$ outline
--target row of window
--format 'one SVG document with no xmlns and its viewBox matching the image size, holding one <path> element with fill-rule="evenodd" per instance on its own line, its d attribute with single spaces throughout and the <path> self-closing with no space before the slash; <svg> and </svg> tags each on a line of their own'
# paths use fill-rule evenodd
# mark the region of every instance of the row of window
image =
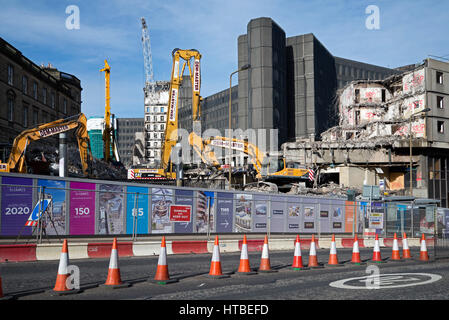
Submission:
<svg viewBox="0 0 449 320">
<path fill-rule="evenodd" d="M 161 122 L 165 122 L 165 115 L 156 116 L 150 115 L 145 115 L 145 121 L 148 122 L 155 122 L 159 121 Z"/>
<path fill-rule="evenodd" d="M 164 122 L 163 124 L 146 124 L 145 127 L 146 131 L 156 131 L 154 130 L 164 131 L 165 127 L 165 126 Z"/>
<path fill-rule="evenodd" d="M 145 109 L 145 112 L 148 113 L 164 113 L 165 111 L 165 107 L 149 106 L 148 105 Z"/>
<path fill-rule="evenodd" d="M 375 79 L 379 80 L 384 78 L 390 74 L 390 73 L 387 72 L 373 71 L 358 68 L 346 65 L 337 64 L 337 71 L 340 76 L 348 76 L 360 79 L 369 79 L 373 80 Z"/>
<path fill-rule="evenodd" d="M 27 76 L 23 74 L 22 79 L 22 90 L 23 94 L 30 95 L 36 100 L 39 101 L 38 96 L 38 85 L 37 81 L 33 81 L 32 92 L 29 92 L 28 86 L 29 80 Z M 49 92 L 46 87 L 42 87 L 42 103 L 49 106 L 54 109 L 56 108 L 56 93 L 53 91 Z M 7 81 L 9 85 L 14 86 L 14 67 L 9 64 L 8 67 L 7 77 Z M 63 97 L 62 108 L 62 112 L 67 113 L 67 99 Z"/>
<path fill-rule="evenodd" d="M 41 120 L 39 123 L 39 112 L 38 108 L 34 107 L 31 108 L 28 103 L 23 103 L 22 111 L 21 113 L 17 112 L 14 98 L 8 95 L 7 100 L 7 118 L 9 122 L 16 122 L 21 124 L 25 128 L 31 125 L 35 126 L 40 123 L 47 123 L 56 120 L 56 116 L 45 111 L 41 109 Z M 31 109 L 31 124 L 29 120 L 30 113 Z M 67 113 L 66 109 L 63 113 Z"/>
</svg>

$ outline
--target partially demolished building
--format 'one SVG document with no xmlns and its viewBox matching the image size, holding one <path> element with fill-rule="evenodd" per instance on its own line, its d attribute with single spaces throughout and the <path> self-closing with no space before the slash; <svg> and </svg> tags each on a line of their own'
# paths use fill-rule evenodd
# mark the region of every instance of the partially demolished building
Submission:
<svg viewBox="0 0 449 320">
<path fill-rule="evenodd" d="M 343 187 L 360 188 L 364 185 L 380 185 L 386 192 L 423 197 L 441 200 L 441 207 L 447 207 L 449 187 L 447 178 L 449 161 L 449 63 L 428 58 L 422 63 L 401 74 L 391 76 L 383 80 L 363 80 L 351 82 L 338 92 L 339 125 L 331 128 L 321 134 L 321 141 L 306 140 L 285 143 L 282 147 L 287 160 L 299 162 L 320 172 L 321 183 L 332 181 Z"/>
</svg>

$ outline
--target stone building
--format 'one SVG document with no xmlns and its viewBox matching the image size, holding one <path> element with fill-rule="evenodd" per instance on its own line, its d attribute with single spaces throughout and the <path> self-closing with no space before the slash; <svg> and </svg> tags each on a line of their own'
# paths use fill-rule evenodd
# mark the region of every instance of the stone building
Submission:
<svg viewBox="0 0 449 320">
<path fill-rule="evenodd" d="M 24 130 L 45 123 L 79 114 L 81 110 L 81 93 L 82 89 L 80 80 L 75 76 L 58 70 L 50 64 L 39 66 L 23 55 L 20 51 L 5 40 L 0 37 L 0 157 L 0 161 L 6 161 L 15 137 Z"/>
</svg>

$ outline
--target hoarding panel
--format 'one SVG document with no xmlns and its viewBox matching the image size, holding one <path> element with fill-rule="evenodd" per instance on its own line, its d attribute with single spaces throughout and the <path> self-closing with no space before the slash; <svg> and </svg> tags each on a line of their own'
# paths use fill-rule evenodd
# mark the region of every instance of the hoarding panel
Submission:
<svg viewBox="0 0 449 320">
<path fill-rule="evenodd" d="M 24 227 L 27 220 L 33 209 L 33 205 L 32 196 L 33 192 L 32 185 L 32 179 L 26 178 L 6 177 L 2 177 L 2 200 L 1 207 L 2 205 L 1 218 L 1 235 L 8 236 L 16 236 L 21 232 L 22 235 L 32 235 L 32 227 Z"/>
<path fill-rule="evenodd" d="M 135 230 L 136 234 L 148 234 L 149 215 L 148 212 L 148 200 L 149 188 L 141 187 L 127 186 L 127 199 L 126 222 L 126 234 L 133 234 L 133 230 Z"/>
<path fill-rule="evenodd" d="M 38 188 L 38 192 L 43 189 L 44 193 L 44 199 L 51 199 L 51 203 L 49 208 L 47 210 L 48 215 L 46 214 L 44 215 L 42 220 L 43 224 L 43 232 L 48 235 L 65 235 L 66 233 L 67 204 L 66 201 L 66 191 L 65 189 L 66 185 L 66 181 L 54 180 L 38 179 L 37 185 L 40 187 L 45 187 L 44 189 Z"/>
<path fill-rule="evenodd" d="M 189 190 L 182 190 L 176 189 L 175 192 L 175 204 L 177 205 L 188 206 L 190 207 L 190 213 L 192 212 L 193 208 L 194 199 L 193 198 L 193 191 Z M 174 232 L 177 233 L 192 233 L 193 231 L 193 223 L 191 215 L 190 216 L 190 221 L 188 222 L 174 222 Z"/>
<path fill-rule="evenodd" d="M 94 234 L 95 230 L 95 183 L 74 182 L 70 182 L 70 221 L 69 223 L 70 235 L 90 235 Z"/>
<path fill-rule="evenodd" d="M 151 202 L 152 200 L 151 211 L 151 218 L 151 233 L 172 233 L 173 231 L 172 224 L 169 219 L 169 208 L 172 203 L 174 203 L 174 193 L 172 189 L 162 188 L 151 188 L 152 195 Z"/>
</svg>

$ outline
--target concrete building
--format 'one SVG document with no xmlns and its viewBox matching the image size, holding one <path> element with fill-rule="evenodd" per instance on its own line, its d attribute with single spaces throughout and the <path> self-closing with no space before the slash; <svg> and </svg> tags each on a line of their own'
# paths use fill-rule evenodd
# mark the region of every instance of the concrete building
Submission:
<svg viewBox="0 0 449 320">
<path fill-rule="evenodd" d="M 155 85 L 155 91 L 153 96 L 148 88 L 144 88 L 145 95 L 144 126 L 145 130 L 144 141 L 144 154 L 145 162 L 152 166 L 158 165 L 161 160 L 161 148 L 163 141 L 167 117 L 166 117 L 169 95 L 170 81 L 157 81 Z"/>
<path fill-rule="evenodd" d="M 427 58 L 422 64 L 414 66 L 413 70 L 381 80 L 363 80 L 351 82 L 339 92 L 338 106 L 340 117 L 338 126 L 333 127 L 321 134 L 321 141 L 306 141 L 283 144 L 284 154 L 320 171 L 324 177 L 344 186 L 358 188 L 364 185 L 380 185 L 386 190 L 390 192 L 440 200 L 442 207 L 449 207 L 448 181 L 449 135 L 448 129 L 449 123 L 449 63 Z"/>
<path fill-rule="evenodd" d="M 144 131 L 144 118 L 117 118 L 117 144 L 120 160 L 125 167 L 128 168 L 133 164 L 133 152 L 135 144 L 135 139 L 136 133 Z"/>
<path fill-rule="evenodd" d="M 262 17 L 250 21 L 247 26 L 247 33 L 238 37 L 238 68 L 250 63 L 251 69 L 238 72 L 238 84 L 232 88 L 232 109 L 231 113 L 232 129 L 239 129 L 244 133 L 249 129 L 265 129 L 267 134 L 259 136 L 257 143 L 264 151 L 279 150 L 282 143 L 304 139 L 319 138 L 320 134 L 329 128 L 338 124 L 338 111 L 336 107 L 337 90 L 353 80 L 360 79 L 383 79 L 390 75 L 400 73 L 398 70 L 391 69 L 333 56 L 313 34 L 309 34 L 287 37 L 282 28 L 270 18 Z M 228 128 L 229 100 L 229 87 L 206 98 L 202 101 L 202 127 L 218 129 L 223 136 Z M 187 129 L 189 112 L 179 114 L 181 126 Z M 278 129 L 278 135 L 272 138 L 268 130 Z M 191 110 L 186 106 L 186 110 Z"/>
<path fill-rule="evenodd" d="M 14 139 L 22 130 L 81 113 L 81 84 L 79 79 L 75 76 L 58 70 L 50 64 L 46 66 L 39 66 L 27 58 L 16 48 L 0 37 L 0 133 L 0 160 L 6 162 Z"/>
</svg>

